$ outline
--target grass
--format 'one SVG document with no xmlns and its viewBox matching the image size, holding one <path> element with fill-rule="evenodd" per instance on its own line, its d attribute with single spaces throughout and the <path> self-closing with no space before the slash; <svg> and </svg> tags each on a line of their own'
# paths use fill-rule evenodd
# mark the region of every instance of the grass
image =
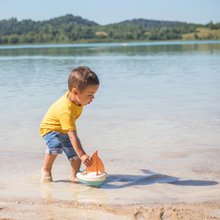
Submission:
<svg viewBox="0 0 220 220">
<path fill-rule="evenodd" d="M 196 32 L 187 34 L 183 34 L 182 37 L 183 40 L 193 40 L 197 39 L 201 40 L 210 39 L 220 39 L 220 29 L 214 30 L 215 29 L 203 28 L 197 28 Z"/>
</svg>

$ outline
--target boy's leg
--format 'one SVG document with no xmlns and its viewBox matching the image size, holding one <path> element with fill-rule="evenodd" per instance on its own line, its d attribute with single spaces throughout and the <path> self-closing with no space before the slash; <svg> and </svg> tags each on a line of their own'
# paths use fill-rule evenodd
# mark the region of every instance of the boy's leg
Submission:
<svg viewBox="0 0 220 220">
<path fill-rule="evenodd" d="M 76 176 L 76 175 L 79 170 L 81 165 L 81 161 L 77 155 L 67 134 L 63 134 L 65 135 L 62 135 L 63 141 L 63 150 L 67 157 L 70 162 L 71 168 L 71 181 L 76 182 L 78 182 Z"/>
<path fill-rule="evenodd" d="M 42 180 L 40 181 L 45 182 L 51 182 L 52 180 L 52 176 L 51 172 L 53 163 L 55 160 L 58 154 L 45 154 L 44 163 L 42 169 Z"/>
<path fill-rule="evenodd" d="M 43 137 L 46 142 L 46 152 L 42 169 L 42 182 L 51 182 L 52 180 L 52 173 L 51 175 L 52 166 L 58 154 L 62 154 L 62 141 L 60 137 L 60 133 L 53 131 L 43 136 Z"/>
<path fill-rule="evenodd" d="M 79 159 L 74 159 L 70 161 L 71 167 L 71 181 L 76 182 L 78 182 L 78 178 L 77 180 L 76 175 L 80 168 L 81 164 L 81 160 Z"/>
</svg>

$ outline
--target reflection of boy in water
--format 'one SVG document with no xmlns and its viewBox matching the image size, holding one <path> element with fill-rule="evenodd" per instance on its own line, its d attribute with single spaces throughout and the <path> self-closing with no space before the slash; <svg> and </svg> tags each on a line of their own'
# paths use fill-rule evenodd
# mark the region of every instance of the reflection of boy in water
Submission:
<svg viewBox="0 0 220 220">
<path fill-rule="evenodd" d="M 80 116 L 84 106 L 91 103 L 94 98 L 94 94 L 97 92 L 99 85 L 99 80 L 97 76 L 90 68 L 86 67 L 77 67 L 71 71 L 69 77 L 68 81 L 68 85 L 69 91 L 67 92 L 50 107 L 43 119 L 40 126 L 40 133 L 43 137 L 46 142 L 47 147 L 43 165 L 42 170 L 42 181 L 45 182 L 52 181 L 52 173 L 51 175 L 52 166 L 58 154 L 62 154 L 63 150 L 71 164 L 71 180 L 76 182 L 76 174 L 79 170 L 82 161 L 86 166 L 90 166 L 92 163 L 91 158 L 85 152 L 82 146 L 78 137 L 77 132 L 75 121 Z"/>
</svg>

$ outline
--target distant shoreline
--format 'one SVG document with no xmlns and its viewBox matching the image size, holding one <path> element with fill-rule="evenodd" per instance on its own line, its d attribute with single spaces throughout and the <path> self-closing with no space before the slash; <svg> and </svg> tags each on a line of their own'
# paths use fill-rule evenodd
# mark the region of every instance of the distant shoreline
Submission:
<svg viewBox="0 0 220 220">
<path fill-rule="evenodd" d="M 35 44 L 13 44 L 7 45 L 9 44 L 0 45 L 0 49 L 8 49 L 19 48 L 23 49 L 28 48 L 60 48 L 79 47 L 77 48 L 84 47 L 88 47 L 92 46 L 94 47 L 98 47 L 103 46 L 101 47 L 116 46 L 145 46 L 150 45 L 148 46 L 159 45 L 176 45 L 201 44 L 220 44 L 220 40 L 167 40 L 165 41 L 141 41 L 113 42 L 87 42 L 67 43 L 59 43 L 53 44 L 55 43 Z"/>
<path fill-rule="evenodd" d="M 25 20 L 19 21 L 15 18 L 0 20 L 0 45 L 11 45 L 49 43 L 81 43 L 114 42 L 149 41 L 186 40 L 215 40 L 220 39 L 220 23 L 216 23 L 210 22 L 206 25 L 181 22 L 170 21 L 152 20 L 139 18 L 139 19 L 126 20 L 121 22 L 107 25 L 100 25 L 94 22 L 80 17 L 69 14 L 67 15 L 58 17 L 47 20 L 41 21 Z"/>
</svg>

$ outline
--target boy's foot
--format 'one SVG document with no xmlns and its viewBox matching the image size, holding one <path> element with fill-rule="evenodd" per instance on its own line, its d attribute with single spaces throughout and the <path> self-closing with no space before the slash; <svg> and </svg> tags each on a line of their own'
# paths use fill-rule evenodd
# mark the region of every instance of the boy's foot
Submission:
<svg viewBox="0 0 220 220">
<path fill-rule="evenodd" d="M 53 182 L 53 181 L 52 177 L 42 177 L 41 179 L 41 183 L 44 183 Z"/>
<path fill-rule="evenodd" d="M 79 179 L 76 177 L 71 177 L 70 181 L 71 179 L 71 182 L 76 183 L 78 183 L 76 184 L 80 183 Z"/>
<path fill-rule="evenodd" d="M 52 182 L 53 181 L 52 177 L 51 172 L 46 171 L 42 169 L 42 171 L 41 169 L 42 175 L 41 182 L 43 183 Z"/>
</svg>

